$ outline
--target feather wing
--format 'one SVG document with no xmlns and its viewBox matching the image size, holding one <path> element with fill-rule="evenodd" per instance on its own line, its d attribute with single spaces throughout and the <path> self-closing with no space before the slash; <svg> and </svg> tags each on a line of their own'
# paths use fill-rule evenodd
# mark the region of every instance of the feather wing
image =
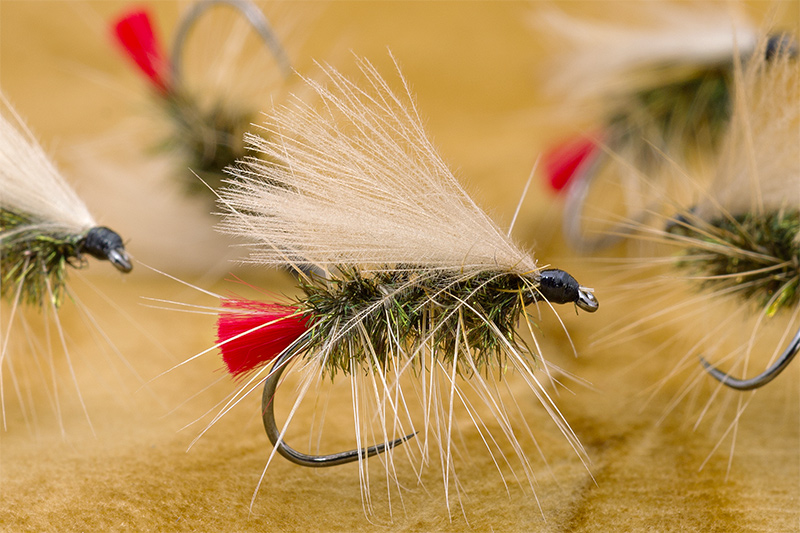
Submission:
<svg viewBox="0 0 800 533">
<path fill-rule="evenodd" d="M 56 168 L 21 120 L 2 95 L 0 95 L 0 208 L 28 215 L 38 224 L 77 233 L 96 225 L 86 206 Z"/>
<path fill-rule="evenodd" d="M 540 8 L 529 18 L 537 30 L 551 34 L 563 51 L 553 62 L 547 86 L 550 93 L 571 101 L 580 101 L 624 95 L 669 81 L 680 72 L 668 73 L 669 68 L 684 70 L 726 61 L 733 57 L 736 48 L 744 55 L 755 47 L 757 40 L 757 31 L 737 4 L 727 3 L 692 2 L 683 4 L 654 1 L 626 4 L 628 16 L 637 19 L 638 23 L 632 26 L 629 22 L 612 23 L 578 18 L 551 7 Z"/>
<path fill-rule="evenodd" d="M 769 60 L 765 60 L 766 41 L 762 41 L 754 55 L 743 70 L 737 70 L 732 121 L 723 147 L 714 181 L 708 194 L 699 204 L 697 213 L 706 219 L 724 214 L 761 213 L 785 208 L 800 209 L 800 158 L 797 151 L 800 144 L 800 62 L 795 54 L 787 51 Z"/>
<path fill-rule="evenodd" d="M 332 68 L 326 68 L 327 85 L 307 80 L 322 104 L 318 110 L 297 99 L 274 112 L 263 126 L 263 136 L 248 135 L 248 143 L 270 163 L 251 159 L 232 171 L 230 187 L 222 193 L 221 202 L 226 215 L 219 228 L 255 244 L 249 261 L 266 264 L 284 264 L 298 259 L 324 268 L 340 265 L 356 265 L 368 269 L 402 264 L 445 269 L 504 269 L 526 273 L 537 268 L 533 257 L 516 246 L 464 191 L 427 137 L 407 85 L 398 70 L 404 92 L 399 97 L 366 59 L 357 61 L 367 81 L 363 90 Z"/>
</svg>

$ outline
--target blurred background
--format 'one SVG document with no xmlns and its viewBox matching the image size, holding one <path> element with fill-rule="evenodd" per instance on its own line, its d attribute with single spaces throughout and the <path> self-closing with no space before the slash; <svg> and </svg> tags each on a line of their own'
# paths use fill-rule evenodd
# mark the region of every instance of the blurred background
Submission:
<svg viewBox="0 0 800 533">
<path fill-rule="evenodd" d="M 62 313 L 77 377 L 62 382 L 59 409 L 36 409 L 54 402 L 34 385 L 17 401 L 9 401 L 7 428 L 0 432 L 0 528 L 5 530 L 312 531 L 400 530 L 589 531 L 787 531 L 800 529 L 800 402 L 797 367 L 754 397 L 722 396 L 708 408 L 715 414 L 699 416 L 715 388 L 692 393 L 703 397 L 689 407 L 678 401 L 686 382 L 661 383 L 678 361 L 665 360 L 659 346 L 687 332 L 676 326 L 643 333 L 610 348 L 597 343 L 630 308 L 619 287 L 629 281 L 616 259 L 631 252 L 620 246 L 597 258 L 570 252 L 560 233 L 562 202 L 537 173 L 516 221 L 514 236 L 542 262 L 563 268 L 594 289 L 602 306 L 597 314 L 576 316 L 566 305 L 560 312 L 578 356 L 557 321 L 549 316 L 542 324 L 542 345 L 548 359 L 579 378 L 558 392 L 557 401 L 593 461 L 585 468 L 554 431 L 535 435 L 545 460 L 537 462 L 536 498 L 510 481 L 509 489 L 483 456 L 461 471 L 467 500 L 450 514 L 434 477 L 429 491 L 411 484 L 393 508 L 365 518 L 355 466 L 313 471 L 275 460 L 251 509 L 251 500 L 270 449 L 258 416 L 261 395 L 254 395 L 188 449 L 206 423 L 192 424 L 235 388 L 214 351 L 177 367 L 215 344 L 214 315 L 161 309 L 165 301 L 215 307 L 219 301 L 192 286 L 223 295 L 247 290 L 223 280 L 232 274 L 272 292 L 291 296 L 294 282 L 287 273 L 246 268 L 234 262 L 246 252 L 214 232 L 213 201 L 185 192 L 188 164 L 163 147 L 170 130 L 154 91 L 112 39 L 111 22 L 133 7 L 147 6 L 166 48 L 191 2 L 0 0 L 0 88 L 99 220 L 119 232 L 138 263 L 126 277 L 97 261 L 74 279 L 83 306 L 65 306 Z M 535 25 L 538 10 L 556 7 L 590 19 L 635 22 L 635 2 L 611 1 L 577 2 L 283 2 L 260 3 L 300 75 L 318 79 L 317 61 L 359 78 L 352 54 L 368 58 L 382 73 L 393 74 L 395 59 L 410 86 L 434 144 L 473 197 L 504 228 L 510 223 L 536 159 L 556 141 L 590 128 L 598 110 L 565 110 L 543 89 L 556 66 L 560 43 Z M 309 96 L 296 74 L 282 80 L 272 57 L 252 34 L 242 44 L 247 53 L 220 75 L 216 55 L 239 17 L 223 5 L 210 11 L 193 29 L 185 49 L 186 82 L 261 112 L 295 94 Z M 800 2 L 737 3 L 755 22 L 796 29 Z M 531 428 L 547 417 L 531 399 Z M 476 435 L 464 435 L 463 454 L 481 445 Z M 386 495 L 378 494 L 375 508 L 387 509 Z"/>
</svg>

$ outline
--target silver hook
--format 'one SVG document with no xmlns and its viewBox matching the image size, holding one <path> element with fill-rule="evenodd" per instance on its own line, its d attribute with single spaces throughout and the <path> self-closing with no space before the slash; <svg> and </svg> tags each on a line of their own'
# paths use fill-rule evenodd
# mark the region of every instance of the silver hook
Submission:
<svg viewBox="0 0 800 533">
<path fill-rule="evenodd" d="M 248 0 L 203 0 L 194 4 L 181 22 L 176 35 L 172 49 L 171 68 L 172 79 L 176 86 L 180 86 L 180 78 L 182 74 L 182 62 L 183 50 L 189 31 L 201 15 L 214 5 L 219 4 L 226 4 L 238 10 L 251 25 L 264 42 L 271 50 L 286 78 L 290 75 L 292 68 L 288 55 L 276 37 L 264 13 Z"/>
<path fill-rule="evenodd" d="M 723 384 L 731 388 L 742 391 L 754 390 L 767 384 L 777 377 L 790 363 L 800 350 L 800 329 L 798 331 L 788 346 L 783 353 L 773 365 L 761 374 L 749 379 L 741 379 L 734 378 L 711 365 L 712 364 L 700 356 L 700 362 L 708 373 Z"/>
<path fill-rule="evenodd" d="M 412 433 L 390 442 L 375 445 L 365 448 L 346 451 L 328 455 L 312 455 L 301 453 L 288 446 L 280 436 L 282 431 L 276 425 L 274 414 L 274 401 L 276 389 L 279 379 L 291 359 L 303 350 L 304 346 L 308 339 L 308 335 L 303 335 L 291 345 L 276 359 L 268 376 L 265 380 L 262 399 L 262 417 L 265 430 L 269 439 L 283 457 L 296 464 L 308 467 L 326 467 L 339 465 L 374 456 L 384 452 L 414 437 L 418 432 Z"/>
<path fill-rule="evenodd" d="M 595 237 L 587 237 L 581 226 L 585 206 L 591 185 L 603 164 L 607 162 L 610 154 L 615 151 L 614 147 L 622 137 L 622 133 L 613 133 L 604 149 L 599 147 L 595 154 L 591 155 L 578 166 L 568 186 L 562 220 L 562 233 L 569 244 L 574 250 L 585 253 L 596 252 L 614 245 L 623 240 L 624 236 L 632 233 L 633 224 L 618 224 L 609 229 L 606 234 Z M 633 221 L 642 221 L 643 214 Z"/>
</svg>

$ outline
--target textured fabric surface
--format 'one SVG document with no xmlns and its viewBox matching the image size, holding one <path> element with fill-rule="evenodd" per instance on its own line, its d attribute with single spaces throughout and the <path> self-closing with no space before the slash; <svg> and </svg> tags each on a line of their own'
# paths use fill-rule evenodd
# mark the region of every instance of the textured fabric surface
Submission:
<svg viewBox="0 0 800 533">
<path fill-rule="evenodd" d="M 218 302 L 138 266 L 124 279 L 108 265 L 92 261 L 89 280 L 115 303 L 113 307 L 89 285 L 77 279 L 74 289 L 126 362 L 68 304 L 61 310 L 76 378 L 56 351 L 60 416 L 35 375 L 19 385 L 37 412 L 23 412 L 7 387 L 6 429 L 0 432 L 0 531 L 21 531 L 497 531 L 800 531 L 800 366 L 792 366 L 768 388 L 742 400 L 748 405 L 735 429 L 727 433 L 740 398 L 722 394 L 705 415 L 702 410 L 716 389 L 710 385 L 673 408 L 671 402 L 686 383 L 677 378 L 654 390 L 683 354 L 651 356 L 664 341 L 719 323 L 725 316 L 703 316 L 686 330 L 662 329 L 607 349 L 592 344 L 616 319 L 632 311 L 618 288 L 625 280 L 618 266 L 578 259 L 562 244 L 558 230 L 560 204 L 537 179 L 516 222 L 515 235 L 542 260 L 565 269 L 596 290 L 601 309 L 593 315 L 560 310 L 579 355 L 574 358 L 568 338 L 551 318 L 539 335 L 547 358 L 582 381 L 565 380 L 556 400 L 593 462 L 585 467 L 550 426 L 534 398 L 517 397 L 537 440 L 526 440 L 537 482 L 535 489 L 520 486 L 509 471 L 500 477 L 475 432 L 464 431 L 458 440 L 464 501 L 446 505 L 437 464 L 430 467 L 419 485 L 412 468 L 398 462 L 402 491 L 387 493 L 380 462 L 375 462 L 370 515 L 364 509 L 356 466 L 311 471 L 276 458 L 250 506 L 270 449 L 259 418 L 260 394 L 252 395 L 189 448 L 206 423 L 191 424 L 235 388 L 214 352 L 171 371 L 165 371 L 215 343 L 214 316 L 164 311 L 145 297 L 216 306 Z M 537 91 L 544 50 L 527 24 L 531 4 L 510 2 L 337 2 L 319 7 L 297 66 L 310 69 L 311 57 L 353 69 L 349 48 L 388 71 L 393 68 L 384 48 L 390 47 L 410 84 L 435 145 L 477 201 L 503 226 L 509 222 L 536 156 L 557 138 L 581 126 L 547 120 Z M 140 92 L 145 84 L 128 71 L 101 23 L 122 10 L 124 2 L 85 3 L 4 1 L 0 5 L 0 85 L 74 183 L 99 221 L 135 235 L 126 245 L 137 258 L 191 282 L 229 297 L 237 288 L 216 279 L 230 269 L 249 282 L 278 293 L 291 293 L 291 279 L 279 273 L 265 274 L 224 264 L 205 277 L 186 274 L 167 252 L 148 241 L 153 232 L 136 232 L 147 223 L 147 197 L 128 182 L 124 200 L 115 199 L 113 178 L 71 175 L 70 140 L 103 135 L 134 107 L 106 84 Z M 184 265 L 194 261 L 212 265 L 221 248 L 180 248 L 214 221 L 201 212 L 188 231 L 167 224 L 157 237 L 173 239 Z M 321 446 L 332 451 L 350 446 L 349 405 L 334 402 L 328 405 Z M 302 413 L 287 435 L 295 442 L 308 441 L 312 410 Z M 159 1 L 155 7 L 168 29 L 184 4 Z M 29 313 L 32 335 L 43 335 L 36 312 Z M 25 349 L 16 343 L 14 357 L 24 357 Z M 78 383 L 86 412 L 74 390 Z"/>
</svg>

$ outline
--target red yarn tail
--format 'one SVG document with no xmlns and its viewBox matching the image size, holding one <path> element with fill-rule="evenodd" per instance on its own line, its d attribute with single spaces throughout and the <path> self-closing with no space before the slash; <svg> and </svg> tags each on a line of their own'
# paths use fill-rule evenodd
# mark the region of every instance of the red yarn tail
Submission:
<svg viewBox="0 0 800 533">
<path fill-rule="evenodd" d="M 221 306 L 226 309 L 220 313 L 217 326 L 218 341 L 221 345 L 222 356 L 230 373 L 235 376 L 244 374 L 271 361 L 308 330 L 308 319 L 299 313 L 297 308 L 292 306 L 241 299 L 224 299 Z"/>
<path fill-rule="evenodd" d="M 596 141 L 589 137 L 582 137 L 575 139 L 571 139 L 564 143 L 558 145 L 544 154 L 543 163 L 549 183 L 553 190 L 558 192 L 564 189 L 572 179 L 580 166 L 595 153 L 597 146 Z"/>
<path fill-rule="evenodd" d="M 114 25 L 113 31 L 117 40 L 141 70 L 161 93 L 169 92 L 169 84 L 168 79 L 169 65 L 167 61 L 160 42 L 155 35 L 149 14 L 143 8 L 128 13 L 119 18 Z"/>
</svg>

